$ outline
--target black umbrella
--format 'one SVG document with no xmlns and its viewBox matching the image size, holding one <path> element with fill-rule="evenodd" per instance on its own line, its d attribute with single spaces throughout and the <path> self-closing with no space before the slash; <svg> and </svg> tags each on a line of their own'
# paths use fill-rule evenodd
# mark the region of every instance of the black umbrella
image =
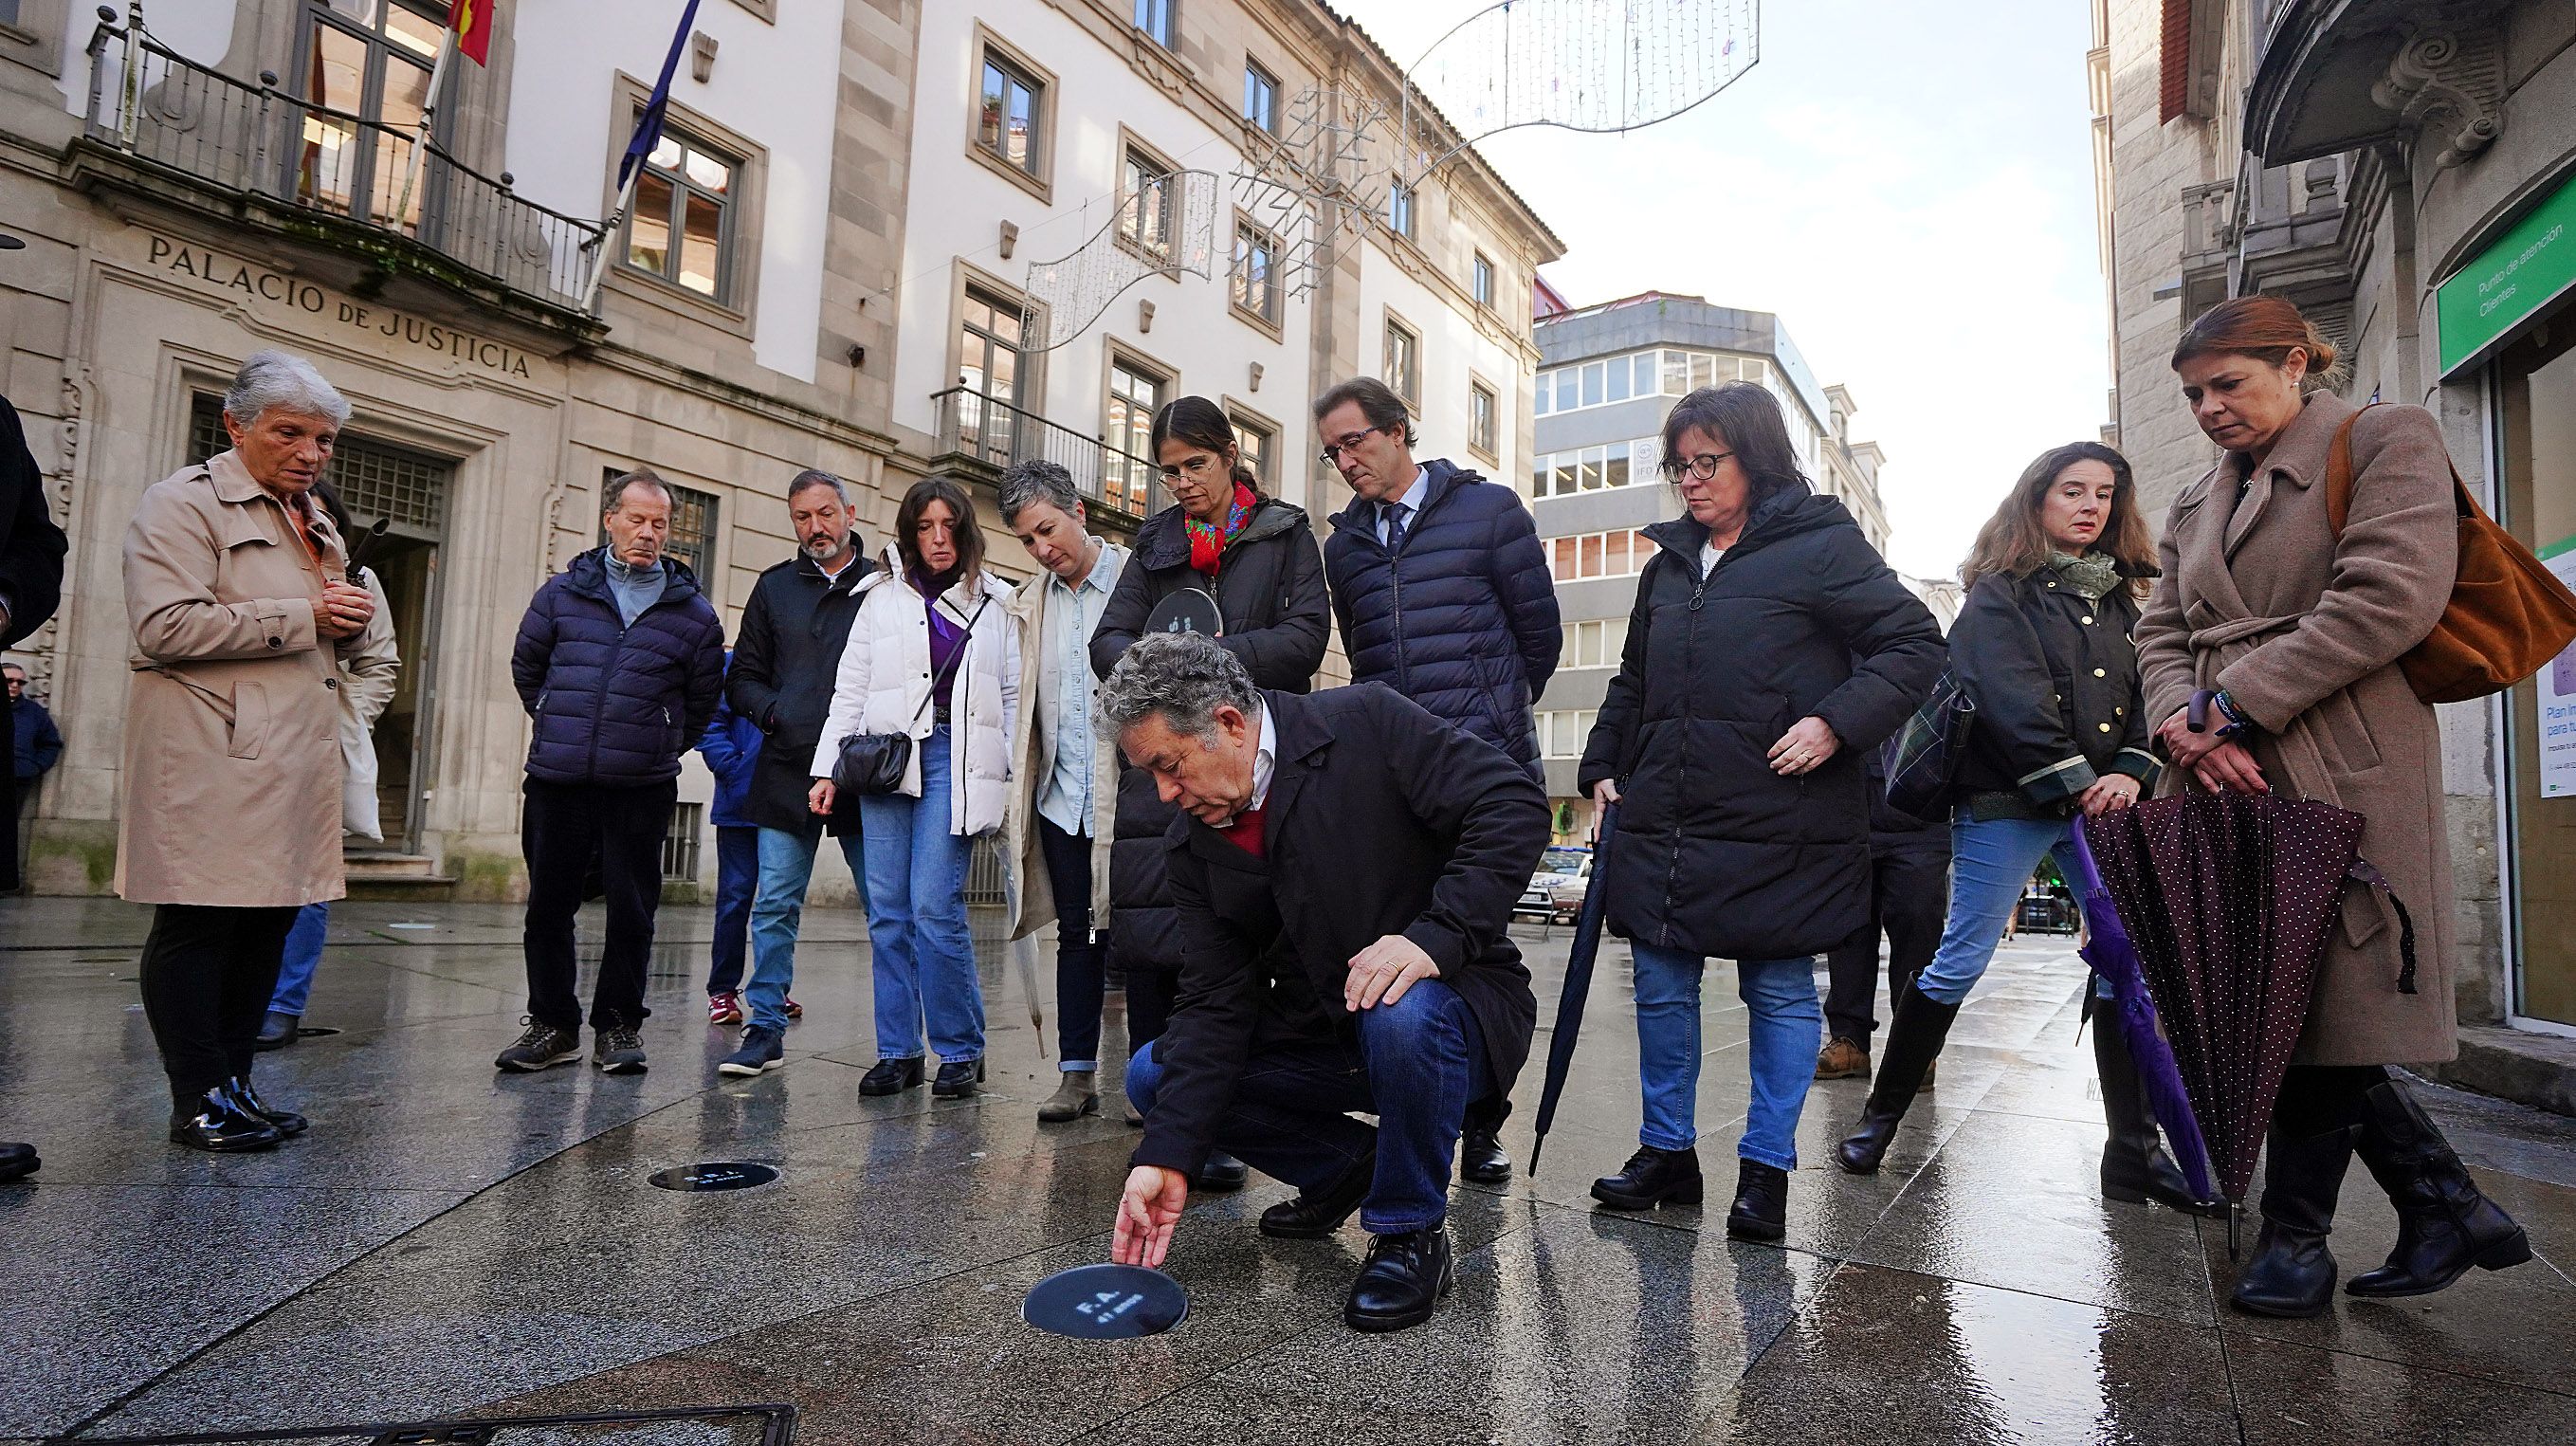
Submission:
<svg viewBox="0 0 2576 1446">
<path fill-rule="evenodd" d="M 1593 869 L 1582 907 L 1578 913 L 1559 1008 L 1552 1031 L 1542 1096 L 1539 1103 L 1529 1170 L 1534 1177 L 1540 1155 L 1564 1090 L 1593 975 L 1606 903 L 1609 854 L 1615 838 L 1617 803 L 1603 807 L 1593 847 Z"/>
</svg>

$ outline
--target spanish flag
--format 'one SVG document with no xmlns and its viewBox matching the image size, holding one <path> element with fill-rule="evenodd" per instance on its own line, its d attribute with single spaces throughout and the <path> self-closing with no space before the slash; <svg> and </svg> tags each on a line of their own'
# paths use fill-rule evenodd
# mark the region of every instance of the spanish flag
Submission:
<svg viewBox="0 0 2576 1446">
<path fill-rule="evenodd" d="M 487 66 L 497 0 L 452 0 L 446 27 L 456 35 L 458 48 L 479 65 Z"/>
</svg>

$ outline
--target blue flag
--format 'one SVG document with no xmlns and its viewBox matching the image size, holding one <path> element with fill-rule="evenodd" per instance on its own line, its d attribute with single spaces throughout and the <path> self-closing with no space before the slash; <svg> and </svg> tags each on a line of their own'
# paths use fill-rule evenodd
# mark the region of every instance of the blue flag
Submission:
<svg viewBox="0 0 2576 1446">
<path fill-rule="evenodd" d="M 678 27 L 657 82 L 638 118 L 636 129 L 619 167 L 617 188 L 621 196 L 636 170 L 658 145 L 664 125 L 671 87 L 681 56 L 688 44 L 700 0 L 687 0 Z"/>
</svg>

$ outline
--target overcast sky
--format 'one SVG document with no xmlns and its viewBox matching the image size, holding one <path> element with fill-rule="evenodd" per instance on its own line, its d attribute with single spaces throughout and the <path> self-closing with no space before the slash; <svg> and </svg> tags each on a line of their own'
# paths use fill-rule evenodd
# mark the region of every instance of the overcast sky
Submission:
<svg viewBox="0 0 2576 1446">
<path fill-rule="evenodd" d="M 1778 314 L 1822 383 L 1848 383 L 1858 406 L 1853 432 L 1886 448 L 1882 486 L 1894 529 L 1890 560 L 1907 573 L 1951 576 L 1980 524 L 2027 461 L 2051 445 L 2096 436 L 2107 415 L 2106 319 L 2092 205 L 2087 6 L 2071 0 L 1994 0 L 1969 8 L 1897 0 L 1774 0 L 1763 7 L 1758 65 L 1722 94 L 1684 117 L 1614 138 L 1532 129 L 1489 138 L 1479 148 L 1563 239 L 1568 255 L 1545 273 L 1578 306 L 1656 288 Z M 1438 35 L 1491 0 L 1330 0 L 1409 66 Z"/>
</svg>

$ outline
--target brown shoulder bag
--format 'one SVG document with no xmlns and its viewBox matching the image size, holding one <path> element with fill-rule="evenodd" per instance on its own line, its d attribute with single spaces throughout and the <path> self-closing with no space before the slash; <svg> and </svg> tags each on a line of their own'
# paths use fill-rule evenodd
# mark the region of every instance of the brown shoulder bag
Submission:
<svg viewBox="0 0 2576 1446">
<path fill-rule="evenodd" d="M 2429 703 L 2461 702 L 2501 691 L 2535 674 L 2576 639 L 2576 596 L 2528 548 L 2482 511 L 2452 465 L 2457 514 L 2458 571 L 2446 609 L 2432 633 L 2399 660 L 2418 698 Z M 2326 472 L 2326 506 L 2330 527 L 2339 541 L 2346 526 L 2355 480 L 2350 437 L 2360 411 L 2341 425 L 2332 442 Z"/>
</svg>

